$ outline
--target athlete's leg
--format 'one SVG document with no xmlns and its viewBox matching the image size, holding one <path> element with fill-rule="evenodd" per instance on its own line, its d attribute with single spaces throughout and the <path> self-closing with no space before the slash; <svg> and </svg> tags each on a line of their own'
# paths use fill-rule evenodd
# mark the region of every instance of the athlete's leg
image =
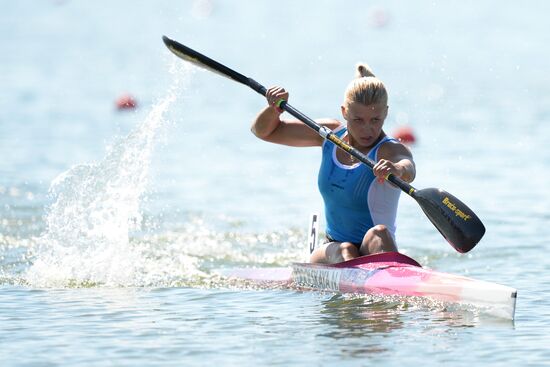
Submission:
<svg viewBox="0 0 550 367">
<path fill-rule="evenodd" d="M 353 259 L 360 256 L 358 248 L 353 244 L 349 242 L 330 242 L 318 247 L 314 250 L 310 257 L 310 263 L 320 263 L 331 264 L 349 260 Z"/>
<path fill-rule="evenodd" d="M 394 239 L 385 225 L 376 225 L 367 231 L 363 239 L 360 249 L 360 255 L 367 255 L 379 253 L 384 252 L 389 252 L 398 251 Z"/>
</svg>

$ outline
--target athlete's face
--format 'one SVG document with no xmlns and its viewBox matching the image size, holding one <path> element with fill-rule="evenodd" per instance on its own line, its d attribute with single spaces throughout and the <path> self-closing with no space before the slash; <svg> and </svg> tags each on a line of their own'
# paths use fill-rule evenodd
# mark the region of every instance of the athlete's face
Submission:
<svg viewBox="0 0 550 367">
<path fill-rule="evenodd" d="M 357 102 L 351 102 L 347 106 L 342 106 L 342 113 L 344 118 L 347 122 L 348 130 L 355 142 L 357 144 L 361 147 L 370 147 L 375 143 L 381 134 L 383 125 L 388 112 L 388 106 L 384 104 L 365 105 Z"/>
</svg>

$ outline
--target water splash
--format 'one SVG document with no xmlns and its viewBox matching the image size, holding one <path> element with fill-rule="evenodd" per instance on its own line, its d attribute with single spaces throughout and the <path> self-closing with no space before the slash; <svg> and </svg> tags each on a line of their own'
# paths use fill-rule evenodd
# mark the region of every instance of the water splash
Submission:
<svg viewBox="0 0 550 367">
<path fill-rule="evenodd" d="M 132 248 L 129 235 L 131 231 L 140 229 L 142 220 L 140 203 L 147 190 L 151 158 L 159 133 L 167 122 L 164 116 L 169 107 L 178 98 L 178 93 L 189 78 L 191 68 L 172 66 L 170 70 L 174 77 L 174 82 L 167 96 L 154 105 L 144 121 L 131 133 L 112 147 L 103 160 L 97 163 L 78 165 L 59 175 L 51 184 L 50 193 L 53 202 L 48 209 L 46 219 L 46 231 L 37 239 L 38 247 L 34 261 L 24 276 L 25 282 L 34 286 L 58 286 L 95 284 L 112 285 L 134 285 L 137 274 L 141 274 L 144 260 L 140 253 Z"/>
</svg>

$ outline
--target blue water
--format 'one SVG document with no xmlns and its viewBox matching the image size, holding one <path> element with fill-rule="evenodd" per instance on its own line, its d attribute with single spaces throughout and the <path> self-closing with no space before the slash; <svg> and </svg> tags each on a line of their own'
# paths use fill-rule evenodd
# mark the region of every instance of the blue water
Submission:
<svg viewBox="0 0 550 367">
<path fill-rule="evenodd" d="M 550 125 L 550 46 L 549 5 L 542 1 L 517 4 L 495 2 L 366 2 L 292 1 L 227 3 L 210 0 L 154 3 L 50 1 L 5 2 L 0 13 L 0 306 L 0 358 L 2 366 L 143 365 L 328 365 L 359 366 L 379 363 L 390 366 L 408 363 L 430 366 L 466 364 L 543 366 L 550 364 L 550 293 L 548 248 L 550 195 L 547 191 Z M 390 112 L 385 129 L 390 133 L 403 124 L 413 127 L 419 141 L 412 148 L 417 166 L 416 188 L 441 187 L 468 203 L 485 223 L 488 233 L 470 254 L 458 255 L 439 235 L 412 199 L 402 195 L 398 216 L 398 244 L 401 250 L 430 268 L 507 285 L 519 289 L 515 322 L 476 310 L 405 300 L 254 287 L 220 278 L 218 268 L 283 266 L 305 259 L 308 214 L 323 208 L 315 185 L 320 151 L 276 146 L 255 139 L 249 131 L 250 122 L 265 103 L 255 92 L 217 75 L 193 68 L 170 54 L 160 40 L 163 33 L 267 85 L 281 84 L 291 92 L 290 103 L 312 117 L 338 117 L 343 92 L 358 61 L 367 61 L 390 90 Z M 126 92 L 137 99 L 137 109 L 118 112 L 114 101 Z"/>
</svg>

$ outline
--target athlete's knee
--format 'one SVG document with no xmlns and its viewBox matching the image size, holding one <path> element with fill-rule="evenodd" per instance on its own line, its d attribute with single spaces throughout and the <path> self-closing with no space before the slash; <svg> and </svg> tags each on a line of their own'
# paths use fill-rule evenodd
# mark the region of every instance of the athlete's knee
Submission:
<svg viewBox="0 0 550 367">
<path fill-rule="evenodd" d="M 373 226 L 371 230 L 374 234 L 381 236 L 384 235 L 390 235 L 390 233 L 386 225 L 380 224 Z"/>
<path fill-rule="evenodd" d="M 337 252 L 333 258 L 333 262 L 347 261 L 355 258 L 359 256 L 360 256 L 360 254 L 358 248 L 353 244 L 349 242 L 344 242 L 339 244 Z"/>
<path fill-rule="evenodd" d="M 352 243 L 348 242 L 344 242 L 340 244 L 340 250 L 343 254 L 344 252 L 348 253 L 355 254 L 357 253 L 358 255 L 358 251 L 357 246 L 356 246 Z"/>
<path fill-rule="evenodd" d="M 397 251 L 394 239 L 387 227 L 382 224 L 378 224 L 380 225 L 376 225 L 369 230 L 365 236 L 360 250 L 361 254 L 373 254 L 383 252 Z"/>
<path fill-rule="evenodd" d="M 327 258 L 326 251 L 326 246 L 322 246 L 314 249 L 314 250 L 310 255 L 310 260 L 308 260 L 312 263 L 326 263 L 327 261 L 326 256 Z"/>
</svg>

